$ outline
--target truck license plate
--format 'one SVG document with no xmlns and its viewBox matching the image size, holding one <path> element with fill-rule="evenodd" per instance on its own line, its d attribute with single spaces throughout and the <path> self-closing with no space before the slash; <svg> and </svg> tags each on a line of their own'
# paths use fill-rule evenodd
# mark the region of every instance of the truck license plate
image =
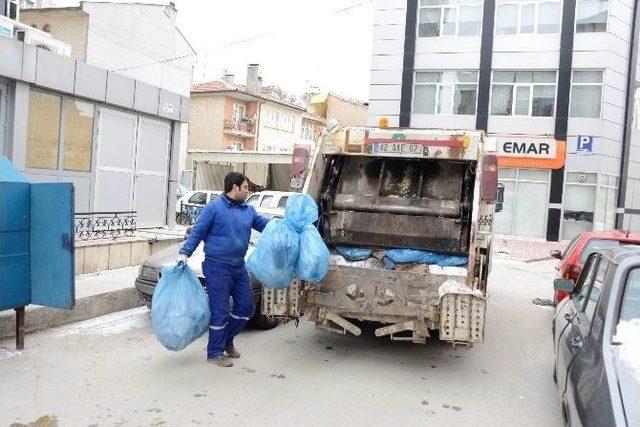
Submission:
<svg viewBox="0 0 640 427">
<path fill-rule="evenodd" d="M 422 155 L 426 155 L 424 150 L 428 150 L 428 147 L 422 147 L 421 145 L 412 143 L 372 143 L 371 146 L 371 153 L 392 154 L 407 154 Z"/>
</svg>

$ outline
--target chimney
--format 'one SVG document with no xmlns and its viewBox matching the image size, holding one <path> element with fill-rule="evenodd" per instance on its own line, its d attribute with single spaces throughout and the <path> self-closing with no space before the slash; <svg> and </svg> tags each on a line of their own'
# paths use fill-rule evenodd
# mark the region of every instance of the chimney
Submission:
<svg viewBox="0 0 640 427">
<path fill-rule="evenodd" d="M 260 74 L 259 64 L 249 64 L 247 69 L 247 73 L 246 84 L 248 92 L 256 95 L 262 93 L 262 78 Z"/>
<path fill-rule="evenodd" d="M 222 81 L 230 85 L 234 85 L 234 74 L 229 72 L 225 72 L 222 77 Z"/>
<path fill-rule="evenodd" d="M 174 2 L 172 1 L 166 6 L 165 7 L 165 13 L 171 22 L 171 23 L 175 25 L 177 16 L 177 9 Z"/>
</svg>

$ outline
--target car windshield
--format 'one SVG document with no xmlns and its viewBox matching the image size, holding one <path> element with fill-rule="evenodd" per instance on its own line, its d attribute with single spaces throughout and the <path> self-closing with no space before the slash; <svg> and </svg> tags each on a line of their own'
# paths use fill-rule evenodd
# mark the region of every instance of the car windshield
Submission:
<svg viewBox="0 0 640 427">
<path fill-rule="evenodd" d="M 639 243 L 627 242 L 622 242 L 615 240 L 595 239 L 591 239 L 584 248 L 580 256 L 580 263 L 584 264 L 590 254 L 601 249 L 605 249 L 610 248 L 617 247 L 621 245 L 636 245 Z"/>
</svg>

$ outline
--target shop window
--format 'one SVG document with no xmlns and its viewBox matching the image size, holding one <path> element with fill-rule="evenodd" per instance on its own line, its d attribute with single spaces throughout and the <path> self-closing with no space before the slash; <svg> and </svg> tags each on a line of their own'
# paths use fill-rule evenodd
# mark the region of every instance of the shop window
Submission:
<svg viewBox="0 0 640 427">
<path fill-rule="evenodd" d="M 420 0 L 418 14 L 418 37 L 462 36 L 467 36 L 480 35 L 482 15 L 482 0 Z"/>
<path fill-rule="evenodd" d="M 30 168 L 58 170 L 58 159 L 60 128 L 61 100 L 60 96 L 53 95 L 36 91 L 31 91 L 29 99 L 27 146 L 25 167 Z"/>
<path fill-rule="evenodd" d="M 596 200 L 597 180 L 597 174 L 591 173 L 569 172 L 567 174 L 564 195 L 564 208 L 562 233 L 563 240 L 570 240 L 578 234 L 587 231 L 591 231 L 593 228 Z"/>
<path fill-rule="evenodd" d="M 63 103 L 64 107 L 64 145 L 63 166 L 64 170 L 71 171 L 89 172 L 91 170 L 92 148 L 93 129 L 94 117 L 94 105 L 89 103 L 68 99 L 64 99 Z"/>
<path fill-rule="evenodd" d="M 472 115 L 476 113 L 478 71 L 446 71 L 444 72 L 417 72 L 415 81 L 414 108 L 414 114 Z"/>
<path fill-rule="evenodd" d="M 608 8 L 608 0 L 578 0 L 576 4 L 576 33 L 605 32 L 607 28 Z"/>
<path fill-rule="evenodd" d="M 561 9 L 559 1 L 535 1 L 535 0 L 523 2 L 511 0 L 499 0 L 496 9 L 496 16 L 495 35 L 502 35 L 529 34 L 540 34 L 559 33 L 560 29 Z"/>
<path fill-rule="evenodd" d="M 551 117 L 554 115 L 556 84 L 556 71 L 494 71 L 493 76 L 491 103 L 491 115 L 502 115 Z"/>
<path fill-rule="evenodd" d="M 618 178 L 615 176 L 607 174 L 600 174 L 599 178 L 596 201 L 596 212 L 594 226 L 594 231 L 598 231 L 607 230 L 615 228 L 615 219 L 617 203 L 617 198 Z"/>
<path fill-rule="evenodd" d="M 602 95 L 603 87 L 603 71 L 573 71 L 572 76 L 571 92 L 570 111 L 569 117 L 598 118 L 601 116 Z"/>
<path fill-rule="evenodd" d="M 30 92 L 26 159 L 25 164 L 26 168 L 83 172 L 91 172 L 93 132 L 95 109 L 93 104 L 33 90 Z M 61 120 L 64 127 L 61 133 Z"/>
</svg>

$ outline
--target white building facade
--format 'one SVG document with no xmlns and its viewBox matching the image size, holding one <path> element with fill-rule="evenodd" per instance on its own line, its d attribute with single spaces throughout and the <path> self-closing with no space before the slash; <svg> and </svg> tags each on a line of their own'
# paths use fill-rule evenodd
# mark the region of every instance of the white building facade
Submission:
<svg viewBox="0 0 640 427">
<path fill-rule="evenodd" d="M 381 117 L 388 118 L 391 126 L 485 130 L 497 143 L 500 169 L 499 179 L 505 188 L 504 210 L 496 215 L 495 232 L 553 241 L 570 239 L 581 231 L 626 227 L 640 228 L 639 213 L 631 204 L 634 191 L 640 194 L 640 166 L 632 142 L 633 103 L 629 104 L 627 95 L 635 86 L 638 8 L 634 0 L 455 0 L 379 0 L 375 3 L 374 38 L 368 123 L 375 126 Z"/>
</svg>

